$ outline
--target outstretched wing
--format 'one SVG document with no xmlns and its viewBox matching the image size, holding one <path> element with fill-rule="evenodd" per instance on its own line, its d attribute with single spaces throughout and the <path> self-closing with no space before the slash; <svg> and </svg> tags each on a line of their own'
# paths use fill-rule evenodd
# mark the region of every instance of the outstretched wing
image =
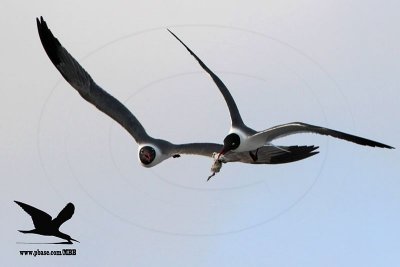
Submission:
<svg viewBox="0 0 400 267">
<path fill-rule="evenodd" d="M 37 229 L 47 225 L 51 222 L 52 218 L 50 215 L 43 211 L 24 203 L 17 201 L 13 201 L 16 203 L 26 212 L 31 216 L 32 220 L 34 225 Z"/>
<path fill-rule="evenodd" d="M 273 127 L 258 133 L 251 137 L 249 139 L 263 140 L 266 142 L 270 142 L 275 139 L 294 134 L 301 133 L 313 133 L 330 136 L 352 142 L 361 145 L 376 147 L 393 149 L 393 147 L 371 140 L 361 137 L 330 129 L 324 127 L 316 126 L 300 122 L 294 122 L 275 126 Z"/>
<path fill-rule="evenodd" d="M 52 222 L 54 226 L 55 226 L 58 228 L 66 221 L 70 219 L 73 216 L 74 212 L 75 209 L 73 204 L 72 203 L 68 203 L 64 208 L 58 215 L 56 218 L 54 218 Z"/>
<path fill-rule="evenodd" d="M 241 128 L 246 127 L 245 126 L 242 119 L 236 104 L 232 96 L 229 91 L 225 85 L 217 75 L 211 71 L 193 51 L 182 41 L 171 31 L 168 29 L 169 32 L 181 43 L 198 62 L 203 69 L 209 74 L 219 89 L 225 100 L 227 104 L 230 114 L 233 128 L 234 127 L 239 127 Z"/>
<path fill-rule="evenodd" d="M 170 152 L 171 155 L 178 154 L 188 154 L 204 156 L 208 157 L 212 157 L 213 153 L 216 152 L 220 152 L 222 148 L 222 145 L 217 144 L 213 143 L 188 143 L 186 144 L 182 144 L 172 145 Z"/>
<path fill-rule="evenodd" d="M 120 102 L 96 84 L 92 78 L 68 52 L 53 35 L 43 18 L 41 16 L 40 21 L 37 17 L 37 26 L 41 42 L 49 58 L 65 79 L 73 88 L 75 88 L 84 99 L 92 104 L 116 121 L 128 131 L 138 143 L 149 141 L 149 137 L 144 128 L 133 114 Z"/>
<path fill-rule="evenodd" d="M 259 148 L 257 154 L 257 159 L 255 162 L 250 155 L 248 151 L 244 152 L 234 152 L 230 151 L 225 154 L 223 158 L 227 162 L 239 162 L 253 164 L 279 164 L 288 163 L 301 160 L 309 157 L 319 153 L 318 151 L 314 151 L 319 148 L 316 146 L 264 146 Z M 253 154 L 257 152 L 252 151 Z"/>
<path fill-rule="evenodd" d="M 255 162 L 248 152 L 236 152 L 230 151 L 224 154 L 224 163 L 233 162 L 238 162 L 250 164 L 279 164 L 292 162 L 304 159 L 319 153 L 320 152 L 314 151 L 319 147 L 313 146 L 266 146 L 259 148 L 257 154 L 257 159 Z M 192 143 L 190 144 L 175 145 L 171 152 L 174 154 L 192 154 L 212 157 L 214 152 L 219 153 L 222 149 L 222 145 L 210 143 Z"/>
</svg>

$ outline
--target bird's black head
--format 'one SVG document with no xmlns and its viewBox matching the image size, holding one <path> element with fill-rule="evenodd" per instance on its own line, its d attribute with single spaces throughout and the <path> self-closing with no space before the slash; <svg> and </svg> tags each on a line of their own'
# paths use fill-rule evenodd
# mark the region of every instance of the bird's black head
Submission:
<svg viewBox="0 0 400 267">
<path fill-rule="evenodd" d="M 224 140 L 224 153 L 228 152 L 229 151 L 234 150 L 238 148 L 240 144 L 240 139 L 239 135 L 235 133 L 230 133 L 232 134 L 227 135 Z"/>
<path fill-rule="evenodd" d="M 156 152 L 154 148 L 150 146 L 143 146 L 139 151 L 139 158 L 141 162 L 144 166 L 149 165 L 153 162 L 156 157 Z"/>
<path fill-rule="evenodd" d="M 230 133 L 232 134 L 227 135 L 224 140 L 224 144 L 222 149 L 217 158 L 217 161 L 220 157 L 220 156 L 225 154 L 226 153 L 239 147 L 240 143 L 240 139 L 239 135 L 235 133 Z"/>
</svg>

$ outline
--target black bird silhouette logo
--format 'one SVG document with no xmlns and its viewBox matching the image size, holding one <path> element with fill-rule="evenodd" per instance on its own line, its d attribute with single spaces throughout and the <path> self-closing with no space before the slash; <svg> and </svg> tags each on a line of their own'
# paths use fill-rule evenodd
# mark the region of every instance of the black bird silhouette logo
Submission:
<svg viewBox="0 0 400 267">
<path fill-rule="evenodd" d="M 73 241 L 79 242 L 68 235 L 59 231 L 59 229 L 62 224 L 68 220 L 73 216 L 75 208 L 72 203 L 68 203 L 60 212 L 57 217 L 53 219 L 50 215 L 43 211 L 24 203 L 17 201 L 13 201 L 16 203 L 26 212 L 31 216 L 35 229 L 31 230 L 17 230 L 20 232 L 25 234 L 28 233 L 43 235 L 48 236 L 54 236 L 68 241 L 64 242 L 50 243 L 51 244 L 73 244 L 72 240 Z"/>
</svg>

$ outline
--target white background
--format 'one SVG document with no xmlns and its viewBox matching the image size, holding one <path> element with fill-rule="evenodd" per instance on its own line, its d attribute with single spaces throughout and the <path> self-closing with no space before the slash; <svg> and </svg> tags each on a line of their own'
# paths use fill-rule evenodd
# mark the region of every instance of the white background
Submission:
<svg viewBox="0 0 400 267">
<path fill-rule="evenodd" d="M 320 145 L 320 154 L 299 162 L 279 166 L 265 165 L 225 164 L 218 175 L 206 183 L 212 159 L 192 156 L 170 159 L 151 169 L 142 168 L 137 161 L 137 145 L 124 129 L 86 102 L 66 83 L 47 57 L 38 38 L 35 18 L 42 15 L 57 38 L 102 87 L 126 104 L 152 136 L 166 139 L 176 143 L 209 141 L 221 142 L 229 127 L 229 115 L 222 97 L 211 80 L 188 53 L 165 29 L 170 28 L 225 82 L 235 99 L 247 124 L 259 130 L 290 121 L 302 121 L 360 135 L 398 148 L 399 124 L 399 8 L 398 1 L 155 1 L 13 1 L 0 2 L 1 47 L 0 52 L 0 150 L 1 266 L 8 266 L 218 266 L 399 266 L 400 215 L 399 150 L 371 148 L 317 135 L 299 135 L 276 141 L 278 145 Z M 56 238 L 22 234 L 16 231 L 33 229 L 31 219 L 13 200 L 18 200 L 39 208 L 54 216 L 69 202 L 75 203 L 75 215 L 60 228 L 82 243 L 71 245 L 20 244 L 22 242 L 59 242 Z M 19 250 L 56 250 L 75 247 L 78 256 L 20 257 Z"/>
</svg>

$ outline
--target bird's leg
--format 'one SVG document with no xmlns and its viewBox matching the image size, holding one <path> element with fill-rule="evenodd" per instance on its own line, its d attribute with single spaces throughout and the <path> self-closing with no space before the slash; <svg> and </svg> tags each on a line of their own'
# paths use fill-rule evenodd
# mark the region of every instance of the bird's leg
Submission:
<svg viewBox="0 0 400 267">
<path fill-rule="evenodd" d="M 250 156 L 253 160 L 255 163 L 258 159 L 258 152 L 259 148 L 258 147 L 255 151 L 255 153 L 252 153 L 252 151 L 249 151 L 249 154 Z"/>
</svg>

